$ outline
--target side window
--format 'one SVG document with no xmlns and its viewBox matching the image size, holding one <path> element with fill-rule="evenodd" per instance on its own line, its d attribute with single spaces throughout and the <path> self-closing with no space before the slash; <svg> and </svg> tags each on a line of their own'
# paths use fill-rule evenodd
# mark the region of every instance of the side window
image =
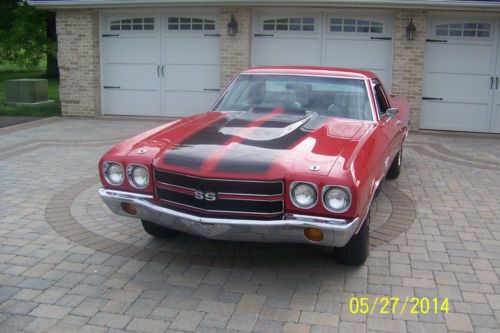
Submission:
<svg viewBox="0 0 500 333">
<path fill-rule="evenodd" d="M 386 98 L 382 88 L 380 84 L 379 83 L 375 85 L 374 89 L 376 101 L 378 108 L 378 112 L 380 117 L 384 117 L 383 116 L 389 107 L 389 105 Z"/>
</svg>

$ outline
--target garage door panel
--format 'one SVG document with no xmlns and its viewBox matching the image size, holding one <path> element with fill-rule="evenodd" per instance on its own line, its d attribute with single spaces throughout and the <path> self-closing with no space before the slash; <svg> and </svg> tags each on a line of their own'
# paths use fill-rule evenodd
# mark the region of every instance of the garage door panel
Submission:
<svg viewBox="0 0 500 333">
<path fill-rule="evenodd" d="M 165 53 L 164 61 L 168 64 L 219 64 L 220 60 L 219 41 L 219 37 L 201 37 L 170 37 L 164 39 L 164 55 Z"/>
<path fill-rule="evenodd" d="M 195 93 L 187 91 L 168 91 L 164 96 L 164 101 L 167 112 L 166 116 L 179 117 L 184 117 L 208 111 L 212 106 L 219 95 L 218 92 L 199 92 Z"/>
<path fill-rule="evenodd" d="M 485 104 L 456 103 L 444 102 L 423 101 L 422 106 L 427 111 L 422 114 L 422 127 L 428 129 L 439 129 L 463 131 L 484 131 L 489 121 L 490 112 L 489 111 L 489 105 Z"/>
<path fill-rule="evenodd" d="M 165 75 L 165 89 L 170 90 L 201 91 L 204 89 L 215 89 L 219 88 L 220 82 L 220 65 L 169 65 L 166 70 Z"/>
<path fill-rule="evenodd" d="M 431 72 L 465 73 L 470 74 L 485 74 L 490 75 L 493 55 L 493 46 L 489 45 L 458 44 L 438 43 L 427 43 L 426 48 L 426 59 L 432 58 L 432 61 L 426 61 L 425 64 L 426 71 Z"/>
<path fill-rule="evenodd" d="M 446 100 L 460 101 L 472 103 L 488 103 L 491 96 L 490 93 L 490 75 L 484 75 L 457 74 L 453 73 L 426 73 L 424 80 L 424 96 L 442 98 Z"/>
<path fill-rule="evenodd" d="M 133 66 L 130 64 L 107 64 L 104 70 L 103 81 L 103 86 L 119 86 L 123 89 L 158 90 L 158 66 L 155 64 L 133 64 Z"/>
<path fill-rule="evenodd" d="M 103 102 L 106 107 L 106 114 L 115 115 L 133 115 L 156 116 L 160 116 L 160 99 L 157 91 L 133 91 L 125 89 L 104 89 L 103 94 Z"/>
<path fill-rule="evenodd" d="M 103 38 L 102 55 L 106 62 L 111 63 L 158 63 L 160 56 L 159 40 L 155 37 L 143 37 L 111 37 Z"/>
<path fill-rule="evenodd" d="M 353 67 L 371 69 L 384 69 L 388 68 L 388 59 L 391 59 L 391 55 L 390 48 L 391 42 L 381 41 L 364 41 L 360 42 L 359 40 L 326 40 L 325 63 L 328 66 L 332 66 Z"/>
<path fill-rule="evenodd" d="M 254 51 L 253 63 L 257 66 L 267 65 L 271 66 L 276 65 L 316 65 L 320 63 L 320 39 L 304 38 L 290 38 L 268 37 L 260 37 L 254 39 Z"/>
</svg>

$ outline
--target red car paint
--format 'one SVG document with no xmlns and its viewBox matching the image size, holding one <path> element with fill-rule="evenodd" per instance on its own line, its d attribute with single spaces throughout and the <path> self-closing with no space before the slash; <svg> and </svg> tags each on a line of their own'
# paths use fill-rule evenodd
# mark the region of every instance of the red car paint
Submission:
<svg viewBox="0 0 500 333">
<path fill-rule="evenodd" d="M 393 159 L 400 150 L 408 133 L 409 113 L 409 106 L 405 98 L 398 96 L 390 96 L 381 88 L 387 102 L 387 108 L 396 108 L 400 111 L 393 117 L 376 115 L 375 121 L 363 121 L 330 117 L 318 128 L 306 134 L 285 150 L 278 152 L 266 172 L 258 173 L 217 170 L 216 165 L 230 145 L 242 140 L 244 132 L 220 144 L 198 169 L 192 169 L 166 163 L 172 149 L 199 132 L 227 117 L 232 112 L 220 112 L 212 111 L 181 119 L 148 131 L 124 141 L 111 149 L 99 160 L 99 170 L 102 183 L 105 188 L 155 195 L 156 204 L 161 204 L 156 195 L 153 169 L 166 170 L 206 178 L 228 179 L 277 180 L 284 180 L 285 213 L 292 213 L 345 218 L 365 217 L 368 211 L 378 185 L 383 179 Z M 294 181 L 309 182 L 317 185 L 319 196 L 324 185 L 341 185 L 351 189 L 352 201 L 350 208 L 342 214 L 335 214 L 325 209 L 319 199 L 315 207 L 308 209 L 300 209 L 293 205 L 288 195 L 289 186 Z M 374 84 L 378 80 L 374 73 L 366 71 L 318 67 L 259 67 L 246 70 L 241 74 L 275 74 L 325 76 L 364 79 L 370 96 L 371 106 L 376 111 L 378 107 L 375 101 Z M 148 187 L 142 190 L 135 189 L 125 180 L 121 186 L 113 186 L 107 183 L 103 177 L 102 166 L 104 161 L 119 162 L 125 167 L 130 164 L 143 164 L 149 168 L 151 182 Z M 272 117 L 268 113 L 248 127 L 256 126 Z M 319 167 L 319 171 L 310 171 L 312 165 Z M 272 114 L 279 114 L 283 110 L 275 109 Z"/>
</svg>

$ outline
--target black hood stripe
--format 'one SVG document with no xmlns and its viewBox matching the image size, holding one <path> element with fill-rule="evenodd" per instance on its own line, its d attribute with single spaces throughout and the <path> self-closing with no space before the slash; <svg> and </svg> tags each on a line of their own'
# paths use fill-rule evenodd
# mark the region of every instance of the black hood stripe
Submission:
<svg viewBox="0 0 500 333">
<path fill-rule="evenodd" d="M 304 138 L 307 134 L 323 125 L 326 121 L 326 117 L 320 117 L 314 113 L 308 115 L 304 112 L 291 112 L 285 111 L 254 127 L 255 122 L 267 115 L 273 110 L 267 108 L 267 112 L 256 110 L 239 113 L 232 117 L 228 116 L 217 121 L 201 130 L 177 145 L 165 154 L 164 164 L 196 170 L 200 170 L 204 162 L 211 158 L 221 147 L 238 136 L 222 134 L 224 127 L 230 128 L 241 127 L 242 131 L 252 131 L 257 134 L 256 129 L 265 127 L 266 131 L 280 133 L 288 126 L 309 117 L 307 121 L 290 132 L 272 139 L 245 139 L 231 143 L 224 151 L 215 166 L 215 171 L 241 173 L 266 173 L 274 161 L 278 159 L 281 154 Z"/>
</svg>

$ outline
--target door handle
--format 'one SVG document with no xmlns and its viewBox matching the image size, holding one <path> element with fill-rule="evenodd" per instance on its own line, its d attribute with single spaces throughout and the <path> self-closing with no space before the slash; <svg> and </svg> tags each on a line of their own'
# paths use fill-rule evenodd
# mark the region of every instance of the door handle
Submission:
<svg viewBox="0 0 500 333">
<path fill-rule="evenodd" d="M 157 76 L 160 77 L 160 65 L 157 65 Z"/>
<path fill-rule="evenodd" d="M 220 91 L 220 89 L 218 88 L 205 88 L 202 90 L 207 91 Z"/>
<path fill-rule="evenodd" d="M 162 65 L 161 68 L 162 77 L 166 76 L 165 75 L 164 68 L 165 70 L 165 65 Z"/>
<path fill-rule="evenodd" d="M 425 97 L 420 98 L 423 100 L 427 100 L 440 101 L 444 99 L 442 98 L 426 97 Z"/>
<path fill-rule="evenodd" d="M 493 85 L 494 79 L 492 76 L 490 79 L 490 89 L 493 89 Z"/>
<path fill-rule="evenodd" d="M 496 88 L 494 89 L 498 89 L 498 87 L 499 79 L 497 75 L 496 80 Z"/>
</svg>

